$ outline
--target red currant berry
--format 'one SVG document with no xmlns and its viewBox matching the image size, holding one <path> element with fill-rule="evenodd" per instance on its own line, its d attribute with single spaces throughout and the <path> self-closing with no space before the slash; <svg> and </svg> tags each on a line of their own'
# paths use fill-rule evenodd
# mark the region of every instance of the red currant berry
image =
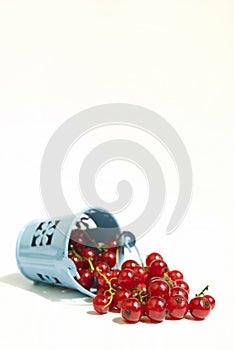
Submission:
<svg viewBox="0 0 234 350">
<path fill-rule="evenodd" d="M 211 308 L 211 310 L 213 310 L 215 306 L 215 299 L 210 295 L 204 295 L 204 298 L 207 299 L 210 304 Z"/>
<path fill-rule="evenodd" d="M 118 276 L 120 272 L 120 270 L 116 269 L 117 270 L 112 270 L 108 273 L 110 273 L 110 282 L 113 288 L 117 289 L 118 287 Z"/>
<path fill-rule="evenodd" d="M 189 295 L 190 289 L 190 288 L 188 284 L 188 283 L 183 280 L 175 280 L 174 282 L 174 286 L 180 287 L 186 290 L 188 293 Z"/>
<path fill-rule="evenodd" d="M 99 258 L 101 261 L 105 261 L 109 266 L 111 268 L 113 268 L 116 264 L 116 255 L 113 251 L 107 250 L 109 251 L 106 251 L 100 254 Z"/>
<path fill-rule="evenodd" d="M 147 291 L 150 297 L 157 296 L 157 297 L 161 297 L 165 299 L 168 299 L 170 294 L 170 286 L 165 280 L 161 278 L 156 278 L 158 279 L 153 279 L 149 282 L 147 287 Z"/>
<path fill-rule="evenodd" d="M 137 283 L 136 276 L 135 278 L 135 273 L 130 269 L 126 268 L 122 270 L 121 270 L 118 276 L 118 284 L 121 288 L 125 288 L 130 289 L 136 287 Z"/>
<path fill-rule="evenodd" d="M 202 320 L 206 318 L 209 314 L 211 310 L 211 305 L 207 299 L 203 296 L 199 296 L 190 300 L 189 305 L 189 309 L 190 313 L 194 318 L 198 320 Z"/>
<path fill-rule="evenodd" d="M 146 257 L 146 266 L 150 266 L 153 261 L 156 260 L 163 260 L 163 258 L 159 253 L 155 252 L 154 252 L 150 254 Z"/>
<path fill-rule="evenodd" d="M 88 259 L 94 263 L 98 260 L 98 253 L 92 248 L 84 248 L 84 249 L 80 251 L 80 256 L 84 259 L 83 264 L 84 268 L 88 268 L 90 267 L 90 263 L 89 263 Z"/>
<path fill-rule="evenodd" d="M 167 308 L 169 315 L 172 319 L 180 319 L 184 318 L 188 311 L 188 302 L 186 298 L 180 295 L 172 295 L 174 296 L 170 296 L 167 301 Z"/>
<path fill-rule="evenodd" d="M 105 314 L 109 312 L 110 306 L 108 305 L 109 301 L 108 297 L 104 295 L 96 295 L 93 299 L 93 306 L 95 310 L 98 314 Z"/>
<path fill-rule="evenodd" d="M 121 306 L 121 310 L 120 308 L 121 315 L 125 321 L 131 323 L 135 323 L 139 322 L 143 314 L 144 310 L 142 305 L 140 301 L 136 298 L 129 298 L 124 300 L 123 299 Z"/>
<path fill-rule="evenodd" d="M 168 266 L 166 262 L 162 260 L 154 260 L 151 264 L 149 270 L 149 276 L 152 277 L 163 277 L 164 273 L 166 273 L 168 270 Z"/>
<path fill-rule="evenodd" d="M 153 296 L 155 297 L 150 297 L 147 301 L 145 305 L 145 312 L 147 317 L 153 322 L 160 322 L 164 320 L 166 316 L 167 310 L 166 304 L 166 300 L 160 297 Z"/>
<path fill-rule="evenodd" d="M 122 270 L 126 268 L 134 269 L 132 268 L 140 265 L 139 264 L 137 261 L 133 260 L 129 260 L 131 259 L 127 260 L 124 262 L 123 263 L 121 267 Z"/>
<path fill-rule="evenodd" d="M 112 272 L 108 271 L 104 274 L 102 274 L 97 277 L 97 282 L 99 287 L 100 286 L 104 288 L 104 289 L 108 289 L 109 287 L 109 283 L 108 283 L 110 280 L 111 273 Z"/>
<path fill-rule="evenodd" d="M 146 283 L 146 282 L 148 278 L 148 274 L 147 270 L 143 267 L 139 265 L 132 268 L 133 272 L 134 271 L 137 281 L 137 283 Z"/>
<path fill-rule="evenodd" d="M 183 280 L 184 276 L 183 276 L 182 272 L 181 272 L 178 270 L 172 270 L 167 272 L 169 278 L 174 281 L 177 280 Z"/>
<path fill-rule="evenodd" d="M 171 294 L 169 295 L 173 296 L 175 295 L 179 295 L 185 297 L 188 301 L 189 295 L 188 297 L 188 292 L 183 288 L 179 287 L 175 286 L 177 287 L 173 287 L 171 290 Z"/>
<path fill-rule="evenodd" d="M 79 271 L 79 273 L 80 277 L 78 281 L 80 285 L 81 285 L 85 288 L 89 290 L 90 289 L 95 286 L 94 285 L 95 281 L 93 272 L 88 269 L 83 269 Z"/>
<path fill-rule="evenodd" d="M 71 256 L 70 254 L 70 256 L 75 265 L 77 270 L 80 271 L 80 269 L 83 269 L 84 267 L 83 261 L 74 255 Z"/>
<path fill-rule="evenodd" d="M 105 273 L 110 271 L 110 267 L 109 266 L 106 262 L 102 261 L 99 261 L 93 264 L 94 266 L 94 271 L 95 269 L 94 274 L 96 278 L 97 276 L 97 279 L 100 274 L 100 272 L 104 274 L 105 274 Z"/>
</svg>

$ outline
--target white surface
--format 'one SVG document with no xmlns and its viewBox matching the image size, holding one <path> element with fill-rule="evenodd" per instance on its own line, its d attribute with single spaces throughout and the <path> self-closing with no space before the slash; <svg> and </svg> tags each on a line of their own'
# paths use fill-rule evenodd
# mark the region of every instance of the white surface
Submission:
<svg viewBox="0 0 234 350">
<path fill-rule="evenodd" d="M 0 141 L 1 175 L 0 191 L 1 215 L 0 275 L 1 325 L 0 348 L 6 350 L 14 348 L 20 349 L 83 348 L 101 349 L 109 347 L 113 349 L 206 349 L 234 349 L 233 326 L 233 234 L 234 171 L 233 162 L 233 113 L 234 63 L 233 29 L 234 18 L 232 1 L 87 1 L 23 1 L 1 0 L 0 5 Z M 163 164 L 167 183 L 168 199 L 164 213 L 157 226 L 137 243 L 143 256 L 155 249 L 164 256 L 170 266 L 182 269 L 194 294 L 209 282 L 211 294 L 217 299 L 217 305 L 213 313 L 203 322 L 182 321 L 174 322 L 167 321 L 159 325 L 145 324 L 123 325 L 115 313 L 99 317 L 93 314 L 89 301 L 78 298 L 76 293 L 42 286 L 36 286 L 19 274 L 15 260 L 15 244 L 19 231 L 23 225 L 32 219 L 46 216 L 40 197 L 39 181 L 40 161 L 49 138 L 60 124 L 79 111 L 91 106 L 111 102 L 135 103 L 154 110 L 172 124 L 183 139 L 191 158 L 194 176 L 193 199 L 188 213 L 182 225 L 170 236 L 165 236 L 164 232 L 176 199 L 178 181 L 174 167 L 165 151 L 157 155 Z M 74 200 L 72 185 L 65 188 L 69 201 L 78 211 L 85 207 L 77 192 Z M 105 197 L 105 186 L 100 177 L 98 181 Z M 113 130 L 112 137 L 119 136 L 119 130 Z M 148 137 L 142 138 L 141 143 L 150 143 Z M 153 151 L 157 152 L 161 148 L 157 144 Z M 133 130 L 128 137 L 137 137 Z M 79 170 L 73 165 L 70 172 Z M 105 130 L 100 130 L 101 135 L 106 135 Z M 127 220 L 123 213 L 120 220 Z M 68 170 L 64 174 L 65 184 Z"/>
</svg>

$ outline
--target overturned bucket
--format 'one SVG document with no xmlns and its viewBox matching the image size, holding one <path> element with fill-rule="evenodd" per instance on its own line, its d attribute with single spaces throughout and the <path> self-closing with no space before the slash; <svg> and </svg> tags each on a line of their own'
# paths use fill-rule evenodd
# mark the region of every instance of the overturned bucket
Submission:
<svg viewBox="0 0 234 350">
<path fill-rule="evenodd" d="M 135 245 L 134 236 L 129 233 L 125 235 L 122 234 L 119 226 L 113 215 L 103 209 L 89 208 L 75 215 L 42 221 L 36 220 L 28 223 L 21 231 L 18 238 L 16 246 L 16 258 L 19 269 L 24 276 L 32 280 L 75 289 L 82 293 L 92 297 L 95 295 L 95 291 L 88 290 L 78 283 L 80 277 L 75 264 L 69 256 L 68 252 L 70 239 L 76 234 L 77 230 L 85 232 L 89 241 L 89 245 L 95 248 L 105 246 L 107 241 L 116 240 L 119 242 L 119 263 L 123 262 L 125 239 L 126 237 L 127 246 Z"/>
</svg>

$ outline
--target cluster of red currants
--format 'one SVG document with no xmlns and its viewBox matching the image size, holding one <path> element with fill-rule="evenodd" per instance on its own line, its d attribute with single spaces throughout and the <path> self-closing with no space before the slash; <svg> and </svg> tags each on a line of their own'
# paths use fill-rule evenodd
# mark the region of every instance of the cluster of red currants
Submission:
<svg viewBox="0 0 234 350">
<path fill-rule="evenodd" d="M 194 297 L 189 299 L 190 288 L 183 275 L 179 270 L 169 270 L 167 263 L 159 253 L 153 252 L 146 257 L 144 266 L 134 260 L 126 260 L 119 269 L 118 263 L 118 248 L 114 241 L 109 242 L 103 250 L 98 253 L 97 249 L 86 246 L 80 241 L 71 241 L 69 245 L 69 257 L 75 262 L 79 276 L 78 283 L 88 290 L 95 289 L 96 296 L 93 299 L 93 306 L 95 311 L 99 314 L 105 314 L 110 311 L 115 312 L 119 312 L 125 321 L 131 323 L 135 323 L 146 318 L 151 322 L 157 323 L 169 318 L 178 320 L 190 316 L 197 320 L 201 320 L 206 318 L 215 305 L 215 299 L 210 295 L 204 294 L 208 289 L 208 285 L 198 294 Z"/>
</svg>

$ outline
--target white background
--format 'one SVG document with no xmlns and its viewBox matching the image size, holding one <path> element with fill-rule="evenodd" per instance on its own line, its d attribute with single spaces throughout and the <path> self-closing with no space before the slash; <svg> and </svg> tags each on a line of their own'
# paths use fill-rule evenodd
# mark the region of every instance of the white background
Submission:
<svg viewBox="0 0 234 350">
<path fill-rule="evenodd" d="M 0 349 L 35 349 L 68 348 L 159 349 L 234 349 L 233 327 L 233 206 L 234 184 L 233 149 L 234 47 L 233 43 L 234 25 L 233 0 L 181 1 L 94 0 L 84 1 L 24 1 L 0 0 L 0 151 L 1 167 L 0 198 L 1 210 L 0 279 Z M 15 259 L 15 243 L 21 227 L 32 219 L 47 217 L 40 195 L 40 162 L 47 143 L 55 130 L 70 117 L 87 107 L 112 102 L 134 103 L 153 110 L 162 116 L 176 129 L 186 146 L 192 163 L 194 180 L 192 201 L 187 216 L 176 232 L 169 236 L 164 235 L 178 191 L 177 174 L 169 155 L 146 135 L 141 135 L 141 143 L 148 146 L 162 164 L 167 186 L 167 201 L 163 215 L 156 226 L 137 243 L 143 256 L 154 250 L 162 254 L 170 267 L 182 269 L 194 295 L 209 282 L 210 292 L 218 303 L 211 315 L 203 323 L 184 320 L 176 322 L 166 321 L 159 325 L 141 323 L 133 325 L 122 324 L 117 314 L 100 316 L 93 315 L 91 303 L 74 292 L 58 290 L 52 287 L 36 286 L 19 274 Z M 63 188 L 74 211 L 79 211 L 85 206 L 73 181 L 79 169 L 72 161 L 80 152 L 80 157 L 86 157 L 82 142 L 92 142 L 88 138 L 74 147 L 64 166 Z M 121 214 L 119 219 L 125 221 L 142 207 L 140 200 L 147 189 L 143 179 L 136 169 L 133 182 L 140 178 L 131 208 Z M 140 137 L 135 130 L 129 131 L 118 129 L 102 130 L 92 140 L 94 146 L 103 137 L 117 138 L 122 133 L 135 140 Z M 108 173 L 115 172 L 115 165 L 97 178 L 97 186 L 103 196 L 108 195 L 111 185 L 105 193 L 105 180 Z M 128 165 L 119 164 L 123 177 Z M 114 199 L 115 183 L 112 189 Z"/>
</svg>

